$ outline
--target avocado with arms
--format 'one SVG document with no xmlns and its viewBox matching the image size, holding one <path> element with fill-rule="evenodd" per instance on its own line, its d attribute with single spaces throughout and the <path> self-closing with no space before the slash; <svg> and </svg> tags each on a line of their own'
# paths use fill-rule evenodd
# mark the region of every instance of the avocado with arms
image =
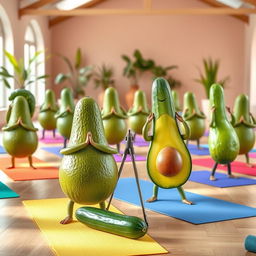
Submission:
<svg viewBox="0 0 256 256">
<path fill-rule="evenodd" d="M 147 168 L 148 174 L 154 184 L 153 195 L 147 202 L 152 202 L 157 200 L 158 192 L 158 187 L 167 189 L 170 188 L 177 188 L 181 196 L 183 202 L 187 204 L 191 204 L 193 203 L 186 199 L 185 194 L 181 186 L 186 183 L 190 175 L 192 166 L 190 154 L 183 140 L 188 138 L 189 134 L 189 128 L 184 120 L 179 116 L 175 110 L 170 88 L 168 82 L 162 78 L 158 78 L 154 80 L 152 88 L 152 111 L 143 129 L 143 133 L 144 139 L 151 142 L 147 158 Z M 178 126 L 177 121 L 182 122 L 185 131 L 185 135 L 181 135 Z M 148 135 L 151 124 L 153 130 L 152 135 Z"/>
</svg>

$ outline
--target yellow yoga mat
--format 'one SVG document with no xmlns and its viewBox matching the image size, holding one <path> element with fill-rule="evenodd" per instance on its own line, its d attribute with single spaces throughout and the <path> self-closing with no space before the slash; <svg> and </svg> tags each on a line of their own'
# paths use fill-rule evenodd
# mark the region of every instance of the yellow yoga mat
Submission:
<svg viewBox="0 0 256 256">
<path fill-rule="evenodd" d="M 125 238 L 123 237 L 92 229 L 81 223 L 75 220 L 73 223 L 65 225 L 59 224 L 59 221 L 66 217 L 66 211 L 68 199 L 64 198 L 54 199 L 33 200 L 23 201 L 23 202 L 31 216 L 44 234 L 50 246 L 58 256 L 69 256 L 73 255 L 78 256 L 113 256 L 136 255 L 159 254 L 167 253 L 169 251 L 166 250 L 149 236 L 147 235 L 137 240 Z M 110 211 L 121 212 L 111 205 Z M 82 206 L 76 204 L 76 209 Z"/>
</svg>

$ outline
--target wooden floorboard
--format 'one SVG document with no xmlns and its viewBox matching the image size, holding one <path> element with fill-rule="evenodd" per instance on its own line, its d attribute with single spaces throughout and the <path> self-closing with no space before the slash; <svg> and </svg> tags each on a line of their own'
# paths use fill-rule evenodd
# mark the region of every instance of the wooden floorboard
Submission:
<svg viewBox="0 0 256 256">
<path fill-rule="evenodd" d="M 245 251 L 243 246 L 244 238 L 249 234 L 256 234 L 256 218 L 248 218 L 198 225 L 194 225 L 181 220 L 169 217 L 147 210 L 149 222 L 149 229 L 148 233 L 160 244 L 171 252 L 166 255 L 185 256 L 249 256 L 256 255 Z M 0 256 L 53 256 L 53 253 L 44 237 L 28 214 L 22 203 L 22 200 L 64 197 L 59 185 L 58 180 L 48 180 L 26 181 L 13 182 L 2 173 L 0 173 L 0 180 L 21 195 L 20 198 L 6 199 L 0 199 Z M 254 207 L 256 207 L 256 192 L 255 185 L 229 188 L 216 188 L 192 182 L 187 182 L 184 187 L 186 191 L 194 192 L 200 194 Z M 114 199 L 113 204 L 118 208 L 127 214 L 141 216 L 141 210 L 137 207 Z M 59 162 L 59 158 L 52 155 L 42 150 L 38 150 L 36 156 L 46 161 L 55 162 Z M 137 162 L 140 178 L 148 179 L 146 171 L 145 162 Z M 134 175 L 130 163 L 127 163 L 123 172 L 122 177 L 129 177 Z M 146 155 L 147 148 L 136 148 L 135 149 L 137 153 Z M 192 170 L 200 170 L 200 167 L 194 166 Z M 243 161 L 243 157 L 239 156 L 239 159 Z"/>
</svg>

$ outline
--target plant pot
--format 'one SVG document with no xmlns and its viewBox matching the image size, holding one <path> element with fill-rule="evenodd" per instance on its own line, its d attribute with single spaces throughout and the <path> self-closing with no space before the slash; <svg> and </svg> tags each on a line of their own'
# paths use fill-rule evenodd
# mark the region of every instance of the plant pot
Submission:
<svg viewBox="0 0 256 256">
<path fill-rule="evenodd" d="M 137 85 L 131 85 L 129 90 L 126 94 L 125 96 L 126 104 L 128 108 L 131 108 L 133 104 L 134 96 L 135 92 L 139 89 L 139 86 Z"/>
</svg>

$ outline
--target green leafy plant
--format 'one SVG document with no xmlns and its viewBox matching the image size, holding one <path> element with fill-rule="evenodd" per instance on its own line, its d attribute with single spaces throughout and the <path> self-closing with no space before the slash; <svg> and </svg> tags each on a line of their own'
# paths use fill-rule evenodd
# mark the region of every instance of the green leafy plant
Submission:
<svg viewBox="0 0 256 256">
<path fill-rule="evenodd" d="M 74 63 L 71 62 L 71 60 L 64 56 L 60 55 L 60 56 L 64 61 L 67 64 L 69 71 L 68 73 L 60 73 L 56 76 L 55 80 L 55 84 L 59 84 L 65 81 L 69 81 L 72 87 L 74 93 L 74 97 L 77 98 L 80 96 L 84 96 L 85 94 L 84 90 L 83 89 L 88 83 L 92 76 L 93 72 L 93 66 L 83 66 L 82 63 L 82 53 L 80 48 L 78 48 L 76 52 L 75 59 Z"/>
<path fill-rule="evenodd" d="M 38 65 L 42 63 L 38 61 L 39 56 L 44 52 L 40 51 L 37 51 L 31 58 L 28 62 L 27 67 L 25 67 L 24 60 L 22 57 L 18 61 L 15 56 L 10 53 L 6 51 L 4 51 L 5 56 L 12 66 L 14 70 L 14 74 L 12 74 L 3 66 L 0 67 L 0 73 L 1 79 L 7 88 L 11 88 L 11 86 L 8 80 L 10 78 L 14 79 L 16 86 L 20 89 L 25 89 L 25 87 L 32 83 L 36 82 L 36 81 L 44 79 L 48 77 L 48 75 L 35 76 L 32 71 L 33 71 L 32 67 L 34 66 L 32 65 Z"/>
<path fill-rule="evenodd" d="M 228 81 L 229 79 L 229 77 L 225 77 L 224 79 L 218 80 L 217 75 L 218 75 L 219 67 L 220 63 L 219 60 L 214 60 L 211 58 L 207 58 L 209 59 L 204 58 L 203 61 L 203 73 L 199 68 L 199 74 L 200 78 L 199 79 L 195 79 L 195 81 L 203 85 L 204 86 L 207 98 L 209 98 L 209 94 L 211 85 L 215 83 L 219 83 L 220 84 L 224 87 Z"/>
<path fill-rule="evenodd" d="M 94 79 L 95 87 L 101 87 L 105 90 L 107 88 L 111 86 L 114 86 L 115 82 L 113 78 L 114 72 L 112 67 L 105 65 L 107 64 L 102 64 L 102 66 L 97 68 L 94 73 Z"/>
<path fill-rule="evenodd" d="M 153 68 L 155 64 L 153 60 L 149 59 L 144 59 L 144 58 L 141 53 L 138 49 L 135 49 L 133 54 L 133 58 L 130 57 L 126 55 L 121 55 L 122 59 L 126 62 L 126 66 L 124 67 L 123 74 L 126 77 L 130 79 L 131 86 L 132 85 L 137 85 L 138 83 L 138 81 L 142 74 L 143 73 L 152 69 L 152 66 Z"/>
</svg>

